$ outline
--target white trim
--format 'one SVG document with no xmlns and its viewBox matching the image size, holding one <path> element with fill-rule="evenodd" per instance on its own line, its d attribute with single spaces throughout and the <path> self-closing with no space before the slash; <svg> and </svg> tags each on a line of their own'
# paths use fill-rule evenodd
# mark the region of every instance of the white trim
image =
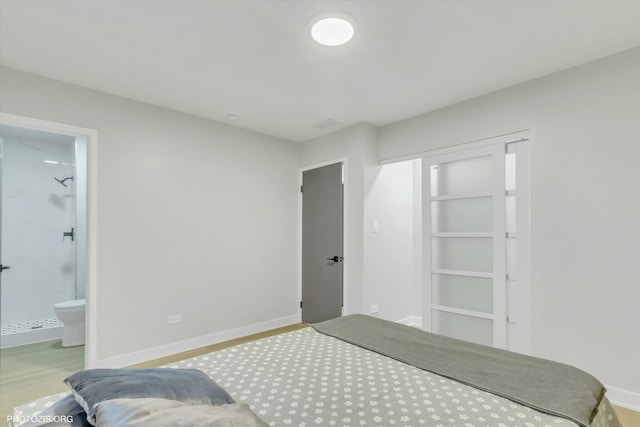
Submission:
<svg viewBox="0 0 640 427">
<path fill-rule="evenodd" d="M 416 306 L 410 311 L 414 312 L 421 310 L 420 303 L 423 299 L 422 295 L 423 291 L 423 246 L 422 199 L 422 187 L 423 183 L 422 176 L 421 159 L 412 160 L 413 166 L 413 210 L 412 215 L 414 231 L 412 240 L 413 252 L 412 260 L 413 268 L 413 275 L 412 286 L 414 290 L 413 298 L 416 302 Z M 422 328 L 422 317 L 417 316 L 419 327 Z"/>
<path fill-rule="evenodd" d="M 422 328 L 422 318 L 418 316 L 410 316 L 396 321 L 396 323 L 404 324 L 405 325 L 420 328 Z"/>
<path fill-rule="evenodd" d="M 492 198 L 493 206 L 493 266 L 492 271 L 494 275 L 493 284 L 493 347 L 507 349 L 507 307 L 506 284 L 506 230 L 505 159 L 506 147 L 502 143 L 492 145 L 492 170 L 493 174 L 492 183 L 494 193 Z"/>
<path fill-rule="evenodd" d="M 340 157 L 342 158 L 338 158 L 322 162 L 304 166 L 299 168 L 299 172 L 300 183 L 302 183 L 302 172 L 308 171 L 311 170 L 330 165 L 338 163 L 341 163 L 346 164 L 347 162 L 347 157 Z"/>
<path fill-rule="evenodd" d="M 85 368 L 93 368 L 97 358 L 97 238 L 97 153 L 97 131 L 82 127 L 0 112 L 0 123 L 20 127 L 39 130 L 52 133 L 64 134 L 86 139 L 87 149 L 87 244 L 86 271 L 87 277 L 86 288 L 86 311 Z"/>
<path fill-rule="evenodd" d="M 434 269 L 432 265 L 432 235 L 431 212 L 431 169 L 432 163 L 423 158 L 421 162 L 422 172 L 422 186 L 421 190 L 422 194 L 421 214 L 422 234 L 422 258 L 421 262 L 422 268 L 422 274 L 420 286 L 422 293 L 422 305 L 421 309 L 422 315 L 422 319 L 421 326 L 424 331 L 432 332 L 432 319 L 431 308 L 432 304 L 431 285 L 432 274 L 434 273 Z"/>
<path fill-rule="evenodd" d="M 530 315 L 531 308 L 530 299 L 531 249 L 530 197 L 530 146 L 533 136 L 529 134 L 529 141 L 522 143 L 507 145 L 508 152 L 516 152 L 516 235 L 508 235 L 507 238 L 516 237 L 516 273 L 507 279 L 518 281 L 516 288 L 518 293 L 516 304 L 518 322 L 515 342 L 509 344 L 510 350 L 525 354 L 531 354 Z"/>
<path fill-rule="evenodd" d="M 473 148 L 468 148 L 464 150 L 459 149 L 454 151 L 450 151 L 442 152 L 442 150 L 435 150 L 441 153 L 437 155 L 435 151 L 427 153 L 423 158 L 423 163 L 428 162 L 429 166 L 475 158 L 493 155 L 494 151 L 492 146 L 495 144 L 503 144 L 499 141 L 479 147 Z"/>
<path fill-rule="evenodd" d="M 94 368 L 120 368 L 146 362 L 219 343 L 243 337 L 298 323 L 300 323 L 300 318 L 299 313 L 285 317 L 271 320 L 206 335 L 172 343 L 165 345 L 146 349 L 126 354 L 95 360 Z"/>
<path fill-rule="evenodd" d="M 516 142 L 527 141 L 530 139 L 529 134 L 530 130 L 527 129 L 522 130 L 493 137 L 461 143 L 451 145 L 440 148 L 420 152 L 407 155 L 380 160 L 379 164 L 382 165 L 416 159 L 434 156 L 472 149 L 484 147 L 499 143 L 503 143 L 508 144 Z"/>
<path fill-rule="evenodd" d="M 298 173 L 298 189 L 303 185 L 303 172 L 338 163 L 342 163 L 343 167 L 343 267 L 343 315 L 350 314 L 347 288 L 349 288 L 349 266 L 350 262 L 349 251 L 348 231 L 349 217 L 348 202 L 349 198 L 348 179 L 348 158 L 343 157 L 305 166 L 299 168 Z M 298 293 L 298 297 L 297 301 L 302 301 L 302 201 L 302 192 L 299 192 L 298 199 L 298 238 L 297 261 Z M 302 314 L 302 310 L 299 306 L 298 311 L 300 318 Z"/>
<path fill-rule="evenodd" d="M 97 132 L 94 130 L 56 122 L 47 121 L 29 117 L 0 112 L 0 123 L 12 126 L 27 128 L 52 133 L 74 136 L 78 137 L 87 136 Z"/>
<path fill-rule="evenodd" d="M 605 395 L 613 405 L 619 406 L 625 408 L 638 412 L 640 412 L 640 393 L 635 392 L 626 390 L 611 386 L 606 386 L 607 391 Z"/>
</svg>

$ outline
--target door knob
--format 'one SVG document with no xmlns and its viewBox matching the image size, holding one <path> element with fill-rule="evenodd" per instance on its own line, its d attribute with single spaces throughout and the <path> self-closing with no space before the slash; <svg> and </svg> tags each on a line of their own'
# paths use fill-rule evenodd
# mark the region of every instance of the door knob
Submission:
<svg viewBox="0 0 640 427">
<path fill-rule="evenodd" d="M 3 266 L 1 263 L 0 266 L 0 272 L 7 269 L 10 269 L 10 266 Z"/>
<path fill-rule="evenodd" d="M 327 261 L 337 262 L 341 262 L 343 261 L 343 257 L 341 256 L 332 256 L 334 257 L 327 258 Z"/>
</svg>

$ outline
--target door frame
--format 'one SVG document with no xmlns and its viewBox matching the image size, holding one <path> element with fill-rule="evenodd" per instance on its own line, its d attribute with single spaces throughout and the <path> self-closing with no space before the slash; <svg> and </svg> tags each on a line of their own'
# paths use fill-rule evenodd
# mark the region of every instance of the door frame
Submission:
<svg viewBox="0 0 640 427">
<path fill-rule="evenodd" d="M 72 136 L 86 140 L 87 192 L 86 196 L 87 208 L 86 219 L 87 237 L 86 258 L 84 267 L 86 272 L 86 282 L 85 297 L 86 301 L 85 326 L 85 350 L 84 361 L 85 369 L 94 367 L 97 359 L 97 219 L 97 131 L 95 130 L 57 122 L 53 122 L 24 116 L 0 112 L 0 123 L 7 125 Z"/>
<path fill-rule="evenodd" d="M 338 163 L 342 163 L 343 167 L 343 253 L 344 257 L 343 264 L 342 295 L 343 304 L 342 309 L 343 314 L 349 313 L 348 306 L 349 302 L 347 297 L 348 293 L 346 291 L 349 284 L 349 261 L 348 226 L 349 222 L 348 217 L 348 162 L 346 157 L 342 157 L 301 167 L 298 170 L 298 231 L 297 254 L 297 276 L 298 280 L 297 293 L 297 301 L 302 301 L 302 203 L 302 193 L 299 188 L 303 185 L 303 172 Z M 298 306 L 298 318 L 301 322 L 302 314 L 302 308 Z"/>
</svg>

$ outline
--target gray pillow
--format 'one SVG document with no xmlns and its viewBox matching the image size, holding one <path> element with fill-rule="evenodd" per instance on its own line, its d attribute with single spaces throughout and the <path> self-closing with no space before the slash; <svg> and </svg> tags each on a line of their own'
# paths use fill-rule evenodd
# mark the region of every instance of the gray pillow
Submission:
<svg viewBox="0 0 640 427">
<path fill-rule="evenodd" d="M 161 398 L 179 401 L 194 405 L 198 404 L 217 405 L 236 403 L 224 389 L 219 386 L 200 370 L 191 369 L 152 368 L 154 369 L 94 369 L 81 371 L 63 380 L 71 390 L 76 400 L 85 410 L 90 424 L 96 425 L 94 405 L 106 400 L 121 398 Z"/>
<path fill-rule="evenodd" d="M 97 425 L 101 427 L 235 427 L 268 427 L 268 425 L 254 414 L 246 404 L 235 404 L 219 406 L 203 405 L 189 405 L 185 403 L 166 399 L 148 398 L 138 399 L 117 399 L 104 401 L 96 405 L 96 415 Z"/>
<path fill-rule="evenodd" d="M 30 417 L 27 421 L 17 424 L 21 427 L 91 427 L 87 420 L 87 415 L 84 409 L 77 402 L 72 394 L 69 395 L 57 401 L 36 414 L 38 416 Z"/>
</svg>

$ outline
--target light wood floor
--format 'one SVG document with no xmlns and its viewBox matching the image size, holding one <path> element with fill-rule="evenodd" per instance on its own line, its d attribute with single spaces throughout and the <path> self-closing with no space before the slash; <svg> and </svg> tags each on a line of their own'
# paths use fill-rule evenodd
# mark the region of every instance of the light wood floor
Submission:
<svg viewBox="0 0 640 427">
<path fill-rule="evenodd" d="M 11 414 L 14 407 L 45 396 L 68 390 L 63 381 L 66 377 L 78 371 L 83 369 L 84 353 L 84 346 L 66 348 L 60 347 L 61 340 L 56 340 L 4 349 L 0 350 L 0 426 L 7 426 L 7 416 Z M 265 332 L 205 347 L 144 363 L 131 367 L 156 367 L 193 357 L 254 340 L 303 328 L 307 324 L 296 324 Z"/>
<path fill-rule="evenodd" d="M 84 347 L 62 348 L 58 340 L 0 350 L 0 426 L 7 426 L 6 419 L 14 407 L 50 394 L 66 391 L 66 387 L 62 381 L 69 375 L 83 368 Z M 303 328 L 308 325 L 302 324 L 297 324 L 205 347 L 137 365 L 131 367 L 156 367 L 219 350 L 236 345 L 266 337 Z M 624 408 L 614 406 L 622 425 L 626 427 L 640 426 L 640 413 Z"/>
<path fill-rule="evenodd" d="M 616 406 L 614 406 L 615 411 L 623 427 L 636 427 L 640 426 L 640 412 L 636 412 L 629 409 Z"/>
<path fill-rule="evenodd" d="M 61 340 L 55 340 L 0 350 L 0 426 L 7 426 L 7 416 L 11 414 L 13 407 L 55 393 L 66 391 L 67 387 L 62 381 L 68 376 L 84 367 L 84 346 L 65 348 L 61 347 Z"/>
</svg>

